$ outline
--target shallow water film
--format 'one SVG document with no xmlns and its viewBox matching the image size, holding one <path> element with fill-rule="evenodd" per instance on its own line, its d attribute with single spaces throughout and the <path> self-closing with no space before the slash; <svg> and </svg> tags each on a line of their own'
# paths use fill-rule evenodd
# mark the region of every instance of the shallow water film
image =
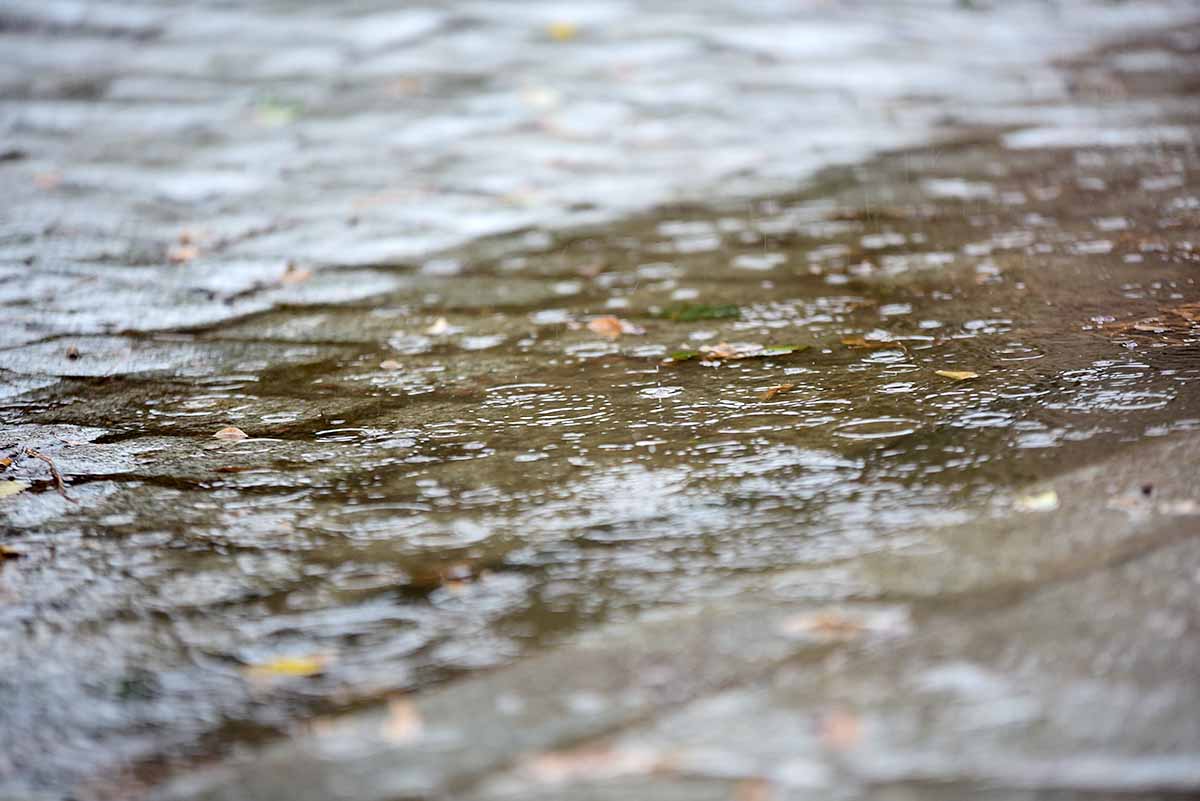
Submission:
<svg viewBox="0 0 1200 801">
<path fill-rule="evenodd" d="M 1186 3 L 850 4 L 433 4 L 423 9 L 268 2 L 247 10 L 213 4 L 51 2 L 0 8 L 0 177 L 0 304 L 0 798 L 848 799 L 1173 797 L 1200 789 L 1197 497 L 1200 358 L 1200 27 Z"/>
</svg>

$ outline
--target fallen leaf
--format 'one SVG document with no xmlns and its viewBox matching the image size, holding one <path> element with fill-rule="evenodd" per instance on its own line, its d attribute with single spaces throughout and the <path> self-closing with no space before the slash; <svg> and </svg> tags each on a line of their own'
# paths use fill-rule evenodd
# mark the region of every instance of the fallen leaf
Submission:
<svg viewBox="0 0 1200 801">
<path fill-rule="evenodd" d="M 546 34 L 553 40 L 559 42 L 565 42 L 575 39 L 579 33 L 579 27 L 574 23 L 567 21 L 556 21 L 549 23 L 546 27 Z"/>
<path fill-rule="evenodd" d="M 239 428 L 231 426 L 220 429 L 220 430 L 214 433 L 213 437 L 219 440 L 226 441 L 239 441 L 249 438 L 247 434 Z"/>
<path fill-rule="evenodd" d="M 1102 323 L 1100 328 L 1109 334 L 1122 335 L 1153 334 L 1165 345 L 1182 345 L 1194 340 L 1200 333 L 1197 329 L 1200 324 L 1200 302 L 1191 302 L 1177 305 L 1161 307 L 1159 315 L 1135 320 L 1113 321 Z"/>
<path fill-rule="evenodd" d="M 772 801 L 775 797 L 770 781 L 759 778 L 747 778 L 737 782 L 734 789 L 733 801 Z"/>
<path fill-rule="evenodd" d="M 759 399 L 763 401 L 769 401 L 781 394 L 794 390 L 796 385 L 791 383 L 782 384 L 770 387 L 759 395 Z"/>
<path fill-rule="evenodd" d="M 739 349 L 738 347 L 726 342 L 722 342 L 712 346 L 702 346 L 701 351 L 707 358 L 724 359 L 737 359 L 744 358 L 749 351 Z"/>
<path fill-rule="evenodd" d="M 172 244 L 167 251 L 167 260 L 173 264 L 181 264 L 189 262 L 197 258 L 199 254 L 199 250 L 195 245 L 189 244 Z"/>
<path fill-rule="evenodd" d="M 671 354 L 664 362 L 669 363 L 686 361 L 699 358 L 710 361 L 735 360 L 787 355 L 802 352 L 809 349 L 810 345 L 765 346 L 754 344 L 732 344 L 723 342 L 713 346 L 704 346 L 698 351 L 678 351 Z"/>
<path fill-rule="evenodd" d="M 265 679 L 280 677 L 309 677 L 321 674 L 326 670 L 329 660 L 325 655 L 316 654 L 308 656 L 293 656 L 279 657 L 266 662 L 249 666 L 245 670 L 246 675 L 252 678 Z"/>
<path fill-rule="evenodd" d="M 293 285 L 305 282 L 311 278 L 313 274 L 312 271 L 298 267 L 295 263 L 289 261 L 281 278 L 280 282 L 285 285 Z"/>
<path fill-rule="evenodd" d="M 823 639 L 842 640 L 856 638 L 868 630 L 862 618 L 852 617 L 841 611 L 823 611 L 797 615 L 785 620 L 780 627 L 783 633 L 791 635 L 812 635 Z"/>
<path fill-rule="evenodd" d="M 0 498 L 2 498 L 18 494 L 28 489 L 32 485 L 26 482 L 11 480 L 0 481 Z"/>
<path fill-rule="evenodd" d="M 0 459 L 0 469 L 6 469 L 13 464 L 13 460 L 11 458 L 5 457 Z"/>
<path fill-rule="evenodd" d="M 841 344 L 847 347 L 855 349 L 879 349 L 906 350 L 906 346 L 902 342 L 885 340 L 868 340 L 861 336 L 848 336 L 841 339 Z"/>
<path fill-rule="evenodd" d="M 808 345 L 782 346 L 764 346 L 756 344 L 731 344 L 724 341 L 713 346 L 702 346 L 700 350 L 704 357 L 709 359 L 732 360 L 767 357 L 777 355 L 784 355 L 808 349 Z"/>
<path fill-rule="evenodd" d="M 907 608 L 902 607 L 852 609 L 830 608 L 804 612 L 787 618 L 779 624 L 779 631 L 786 636 L 801 637 L 813 637 L 825 640 L 841 641 L 856 638 L 867 633 L 882 635 L 901 635 L 911 631 L 911 622 Z"/>
<path fill-rule="evenodd" d="M 719 305 L 699 304 L 691 304 L 674 307 L 663 312 L 663 316 L 676 322 L 690 322 L 702 320 L 736 318 L 740 316 L 740 310 L 736 305 L 728 304 Z"/>
<path fill-rule="evenodd" d="M 535 781 L 544 784 L 561 784 L 571 782 L 591 781 L 615 778 L 620 776 L 643 775 L 653 772 L 662 766 L 663 760 L 653 751 L 629 748 L 585 747 L 572 750 L 542 753 L 524 762 L 522 772 Z"/>
<path fill-rule="evenodd" d="M 239 473 L 249 471 L 255 468 L 248 466 L 224 466 L 215 468 L 213 470 L 218 473 Z"/>
<path fill-rule="evenodd" d="M 63 175 L 59 172 L 45 172 L 34 175 L 33 180 L 36 187 L 43 190 L 52 190 L 57 188 L 63 183 Z"/>
<path fill-rule="evenodd" d="M 934 374 L 957 381 L 963 381 L 978 378 L 979 374 L 969 371 L 936 370 Z"/>
<path fill-rule="evenodd" d="M 381 726 L 380 733 L 385 739 L 394 744 L 400 744 L 409 743 L 420 738 L 424 729 L 424 723 L 420 712 L 412 702 L 404 698 L 397 698 L 389 701 L 387 707 L 387 716 Z"/>
<path fill-rule="evenodd" d="M 294 121 L 297 115 L 302 109 L 302 104 L 298 102 L 280 98 L 266 98 L 257 104 L 254 110 L 256 124 L 266 127 L 277 127 L 289 124 Z"/>
<path fill-rule="evenodd" d="M 596 318 L 590 321 L 587 326 L 592 332 L 611 339 L 618 339 L 622 334 L 639 335 L 644 334 L 644 330 L 628 321 L 622 320 L 614 316 L 609 315 Z"/>
<path fill-rule="evenodd" d="M 1034 494 L 1018 497 L 1013 505 L 1016 510 L 1024 512 L 1038 512 L 1053 511 L 1059 507 L 1059 498 L 1055 490 L 1047 490 Z"/>
<path fill-rule="evenodd" d="M 401 363 L 395 360 L 390 359 L 382 361 L 379 365 L 381 369 L 392 371 L 401 369 L 402 367 Z"/>
<path fill-rule="evenodd" d="M 861 739 L 861 723 L 858 717 L 852 713 L 844 710 L 834 710 L 823 717 L 820 724 L 820 740 L 829 748 L 839 751 L 846 751 L 856 746 Z"/>
<path fill-rule="evenodd" d="M 18 551 L 7 546 L 0 545 L 0 561 L 13 560 L 24 558 L 26 555 L 24 552 Z"/>
</svg>

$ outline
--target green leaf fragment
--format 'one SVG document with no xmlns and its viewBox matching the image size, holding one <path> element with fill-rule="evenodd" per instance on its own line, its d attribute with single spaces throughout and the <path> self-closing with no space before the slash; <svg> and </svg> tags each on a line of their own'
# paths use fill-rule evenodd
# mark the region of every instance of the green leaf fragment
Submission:
<svg viewBox="0 0 1200 801">
<path fill-rule="evenodd" d="M 728 304 L 713 305 L 707 304 L 691 304 L 673 307 L 664 311 L 663 316 L 671 320 L 679 322 L 692 322 L 702 320 L 739 318 L 741 310 L 736 305 Z"/>
<path fill-rule="evenodd" d="M 766 357 L 766 356 L 785 355 L 802 352 L 807 350 L 812 346 L 803 344 L 802 345 L 774 346 L 766 348 L 760 355 Z"/>
</svg>

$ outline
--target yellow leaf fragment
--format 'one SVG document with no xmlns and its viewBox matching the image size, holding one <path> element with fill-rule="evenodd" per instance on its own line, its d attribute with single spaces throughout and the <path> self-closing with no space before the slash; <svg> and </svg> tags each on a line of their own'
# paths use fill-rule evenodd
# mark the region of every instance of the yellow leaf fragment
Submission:
<svg viewBox="0 0 1200 801">
<path fill-rule="evenodd" d="M 1014 507 L 1017 511 L 1027 512 L 1044 512 L 1056 510 L 1059 505 L 1059 499 L 1057 493 L 1052 489 L 1041 492 L 1019 497 L 1015 500 Z"/>
<path fill-rule="evenodd" d="M 424 729 L 424 723 L 420 712 L 412 702 L 404 698 L 398 698 L 388 701 L 388 714 L 382 724 L 380 731 L 381 735 L 391 743 L 398 744 L 408 743 L 420 738 Z"/>
<path fill-rule="evenodd" d="M 213 437 L 218 440 L 234 442 L 243 440 L 249 438 L 247 434 L 239 428 L 231 426 L 220 429 L 214 433 Z"/>
<path fill-rule="evenodd" d="M 0 498 L 2 498 L 18 494 L 28 489 L 32 485 L 22 481 L 9 480 L 7 481 L 0 481 Z"/>
<path fill-rule="evenodd" d="M 936 370 L 934 374 L 957 381 L 963 381 L 978 378 L 979 374 L 969 371 L 940 370 Z"/>
<path fill-rule="evenodd" d="M 13 464 L 13 460 L 11 458 L 5 457 L 0 459 L 0 469 L 6 469 Z"/>
<path fill-rule="evenodd" d="M 6 546 L 0 545 L 0 562 L 10 560 L 14 560 L 23 558 L 27 555 L 24 552 L 16 550 Z"/>
<path fill-rule="evenodd" d="M 575 39 L 579 33 L 579 27 L 575 23 L 560 20 L 549 23 L 546 27 L 546 34 L 553 40 L 559 42 L 566 42 Z"/>
<path fill-rule="evenodd" d="M 246 668 L 245 672 L 248 677 L 258 679 L 267 679 L 279 677 L 308 677 L 318 675 L 324 672 L 329 661 L 326 656 L 319 654 L 307 656 L 290 656 L 280 657 Z"/>
<path fill-rule="evenodd" d="M 791 383 L 782 384 L 770 387 L 759 395 L 759 399 L 763 401 L 767 401 L 771 400 L 777 396 L 794 390 L 796 385 Z"/>
</svg>

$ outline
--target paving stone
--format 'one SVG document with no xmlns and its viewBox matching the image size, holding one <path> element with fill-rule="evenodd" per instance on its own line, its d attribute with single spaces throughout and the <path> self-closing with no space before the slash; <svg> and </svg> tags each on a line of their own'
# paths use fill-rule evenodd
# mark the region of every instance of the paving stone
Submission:
<svg viewBox="0 0 1200 801">
<path fill-rule="evenodd" d="M 78 377 L 93 377 L 143 375 L 198 377 L 224 374 L 253 373 L 274 367 L 311 363 L 335 357 L 339 352 L 327 347 L 270 345 L 263 343 L 206 343 L 177 339 L 152 340 L 115 337 L 64 337 L 50 341 L 0 351 L 0 367 L 20 373 Z"/>
</svg>

